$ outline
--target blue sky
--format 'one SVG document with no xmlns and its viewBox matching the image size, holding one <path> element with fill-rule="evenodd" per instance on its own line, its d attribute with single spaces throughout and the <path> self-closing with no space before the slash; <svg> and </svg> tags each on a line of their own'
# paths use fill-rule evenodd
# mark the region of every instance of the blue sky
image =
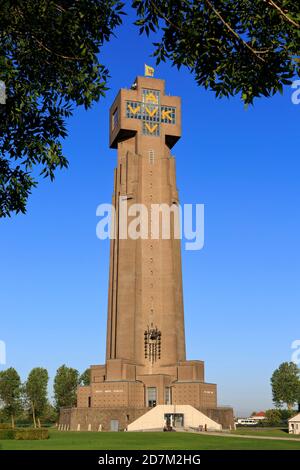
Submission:
<svg viewBox="0 0 300 470">
<path fill-rule="evenodd" d="M 299 285 L 300 272 L 299 171 L 300 106 L 292 105 L 291 90 L 287 88 L 283 96 L 257 100 L 254 107 L 245 110 L 239 98 L 218 100 L 212 93 L 199 88 L 189 73 L 163 64 L 156 68 L 156 77 L 165 79 L 168 93 L 182 96 L 183 126 L 182 138 L 173 149 L 177 164 L 177 180 L 181 203 L 205 203 L 205 245 L 202 251 L 183 251 L 183 272 L 187 350 L 188 358 L 206 360 L 206 381 L 218 383 L 219 404 L 232 404 L 239 415 L 272 406 L 269 380 L 273 370 L 282 362 L 291 360 L 291 341 L 300 338 L 299 317 L 300 294 Z M 130 86 L 136 75 L 142 75 L 144 62 L 155 65 L 150 56 L 152 49 L 151 42 L 140 36 L 128 17 L 114 39 L 103 49 L 102 60 L 110 69 L 111 77 L 107 97 L 87 112 L 79 108 L 68 122 L 69 136 L 63 145 L 70 162 L 69 170 L 58 172 L 54 184 L 43 179 L 30 198 L 27 215 L 20 215 L 1 221 L 0 296 L 1 327 L 0 337 L 7 345 L 7 366 L 16 367 L 24 380 L 30 369 L 36 366 L 46 366 L 53 378 L 56 368 L 65 363 L 82 371 L 89 365 L 104 362 L 107 301 L 109 242 L 96 239 L 96 206 L 111 199 L 116 152 L 108 148 L 108 110 L 119 88 Z"/>
</svg>

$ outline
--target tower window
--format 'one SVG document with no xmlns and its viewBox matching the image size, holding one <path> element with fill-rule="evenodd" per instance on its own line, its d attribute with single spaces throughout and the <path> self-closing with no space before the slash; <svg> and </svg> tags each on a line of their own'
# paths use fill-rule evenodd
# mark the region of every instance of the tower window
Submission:
<svg viewBox="0 0 300 470">
<path fill-rule="evenodd" d="M 175 124 L 176 122 L 176 108 L 171 106 L 162 106 L 161 109 L 161 121 L 162 123 L 171 124 Z"/>
<path fill-rule="evenodd" d="M 143 89 L 142 92 L 142 101 L 145 103 L 149 104 L 154 104 L 159 105 L 160 103 L 160 92 L 159 90 L 147 89 Z"/>
<path fill-rule="evenodd" d="M 171 403 L 171 387 L 165 387 L 165 403 L 166 405 L 170 405 Z"/>
<path fill-rule="evenodd" d="M 119 120 L 119 111 L 117 107 L 113 113 L 112 118 L 112 129 L 115 129 L 117 127 Z"/>
<path fill-rule="evenodd" d="M 147 390 L 147 406 L 150 407 L 155 407 L 157 403 L 157 388 L 155 387 L 148 387 Z"/>
<path fill-rule="evenodd" d="M 151 117 L 151 122 L 149 117 L 149 119 L 147 121 L 144 121 L 143 122 L 143 135 L 152 136 L 159 136 L 160 134 L 160 126 L 159 122 L 153 123 Z M 149 121 L 150 122 L 146 122 Z"/>
<path fill-rule="evenodd" d="M 153 151 L 152 149 L 148 151 L 149 164 L 153 165 L 155 160 L 155 156 L 154 149 Z"/>
</svg>

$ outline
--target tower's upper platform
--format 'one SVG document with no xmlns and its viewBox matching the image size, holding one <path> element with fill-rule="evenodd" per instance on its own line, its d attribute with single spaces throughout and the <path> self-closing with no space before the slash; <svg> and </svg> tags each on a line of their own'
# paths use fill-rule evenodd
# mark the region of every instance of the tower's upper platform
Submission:
<svg viewBox="0 0 300 470">
<path fill-rule="evenodd" d="M 117 148 L 118 142 L 125 140 L 138 133 L 152 137 L 159 137 L 164 139 L 169 148 L 172 148 L 181 136 L 181 97 L 165 95 L 165 81 L 160 79 L 138 76 L 130 89 L 121 89 L 110 109 L 110 148 Z"/>
</svg>

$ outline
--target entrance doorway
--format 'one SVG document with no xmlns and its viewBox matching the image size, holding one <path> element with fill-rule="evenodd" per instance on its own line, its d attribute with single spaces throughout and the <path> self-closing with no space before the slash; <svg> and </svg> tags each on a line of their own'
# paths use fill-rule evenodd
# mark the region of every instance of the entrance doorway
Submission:
<svg viewBox="0 0 300 470">
<path fill-rule="evenodd" d="M 148 387 L 147 390 L 147 406 L 150 407 L 155 407 L 157 403 L 157 388 L 155 387 Z"/>
<path fill-rule="evenodd" d="M 165 421 L 167 426 L 175 427 L 176 428 L 183 427 L 184 425 L 184 414 L 176 413 L 166 413 L 164 416 Z"/>
<path fill-rule="evenodd" d="M 117 420 L 111 420 L 110 425 L 110 430 L 113 432 L 118 432 L 119 430 L 119 421 Z"/>
</svg>

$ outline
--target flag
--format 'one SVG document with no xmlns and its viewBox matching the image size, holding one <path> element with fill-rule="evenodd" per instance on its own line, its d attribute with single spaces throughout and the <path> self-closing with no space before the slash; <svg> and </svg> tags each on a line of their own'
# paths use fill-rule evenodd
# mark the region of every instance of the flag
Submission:
<svg viewBox="0 0 300 470">
<path fill-rule="evenodd" d="M 145 64 L 145 76 L 153 77 L 154 75 L 154 68 Z"/>
</svg>

